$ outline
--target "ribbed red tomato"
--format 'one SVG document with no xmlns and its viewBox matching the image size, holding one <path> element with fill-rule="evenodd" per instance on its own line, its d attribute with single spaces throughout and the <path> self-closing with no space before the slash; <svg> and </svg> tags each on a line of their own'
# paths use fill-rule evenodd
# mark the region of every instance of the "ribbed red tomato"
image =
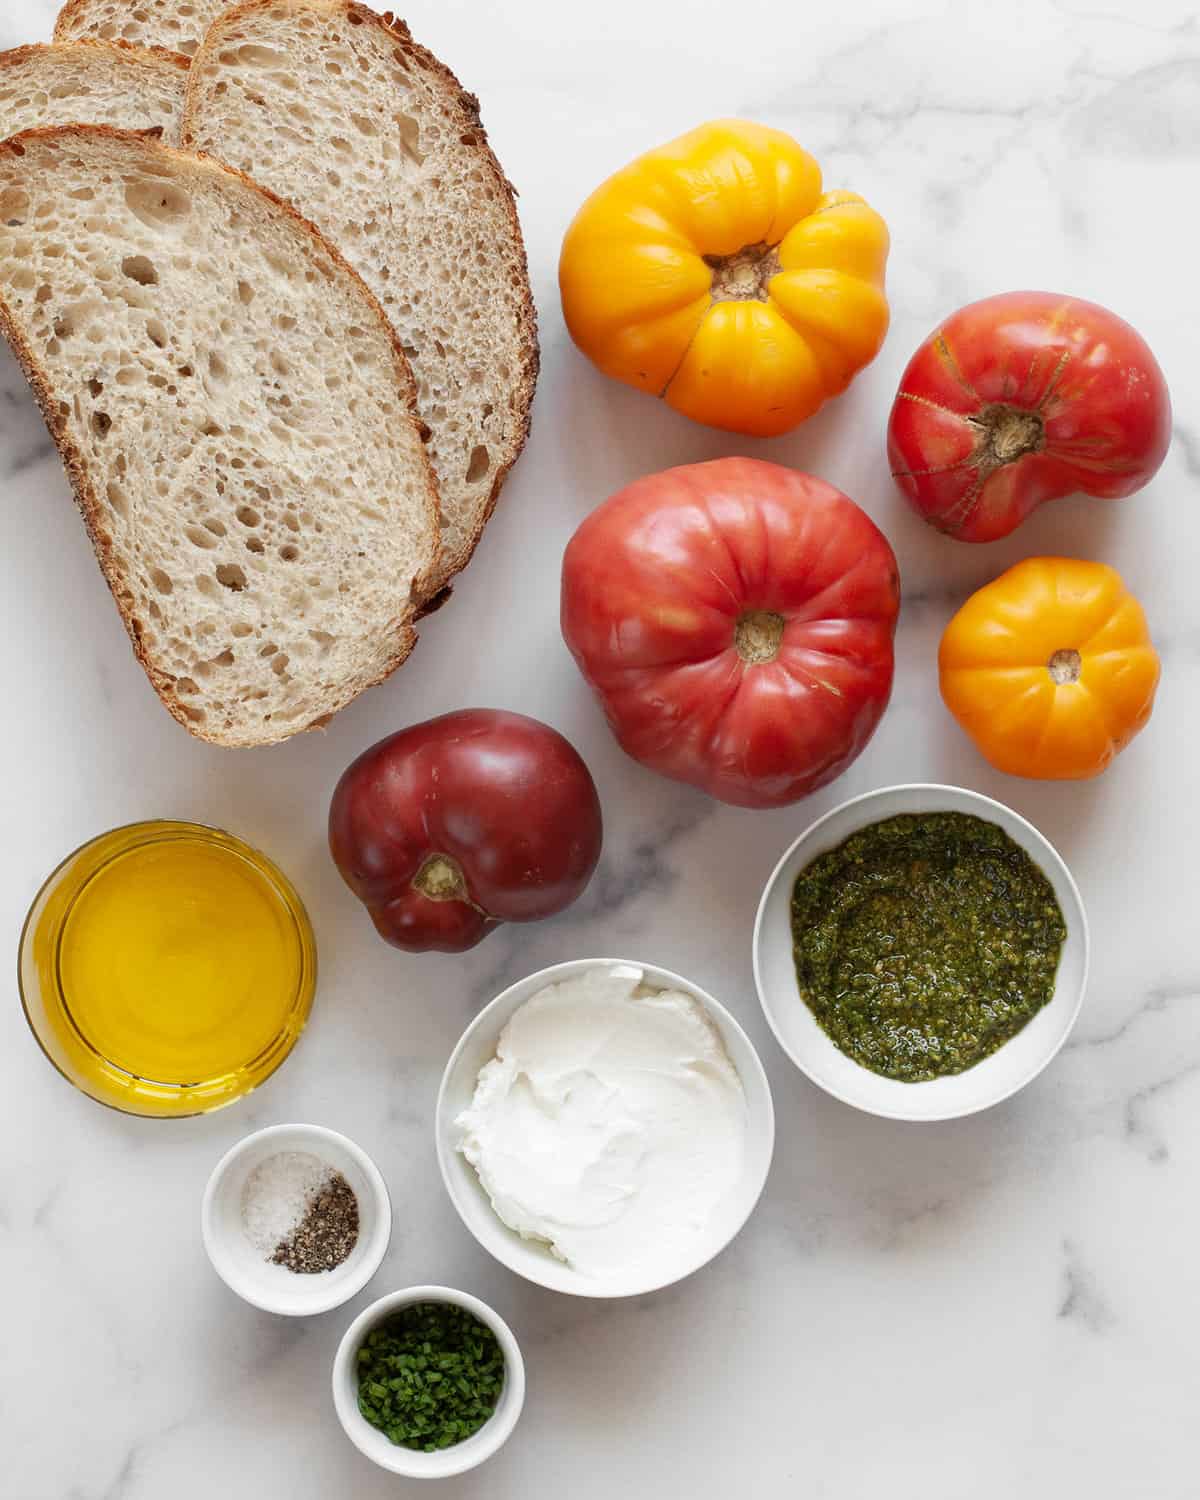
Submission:
<svg viewBox="0 0 1200 1500">
<path fill-rule="evenodd" d="M 1149 347 L 1130 325 L 1098 304 L 1047 292 L 1012 292 L 975 302 L 957 311 L 926 340 L 907 366 L 891 414 L 887 444 L 893 475 L 914 508 L 935 527 L 961 540 L 984 543 L 1007 535 L 1040 504 L 1076 491 L 1107 499 L 1125 498 L 1149 482 L 1162 462 L 1170 442 L 1171 408 L 1165 379 Z"/>
<path fill-rule="evenodd" d="M 881 532 L 852 500 L 822 480 L 759 460 L 732 458 L 673 469 L 637 481 L 599 506 L 576 531 L 564 555 L 561 614 L 564 637 L 625 751 L 651 769 L 701 788 L 723 801 L 750 807 L 782 806 L 812 792 L 846 770 L 873 734 L 890 696 L 899 587 L 895 556 Z"/>
</svg>

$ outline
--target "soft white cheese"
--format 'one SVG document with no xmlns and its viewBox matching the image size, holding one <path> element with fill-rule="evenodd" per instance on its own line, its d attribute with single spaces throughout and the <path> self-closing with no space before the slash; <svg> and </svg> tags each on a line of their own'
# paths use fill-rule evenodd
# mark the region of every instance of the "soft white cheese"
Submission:
<svg viewBox="0 0 1200 1500">
<path fill-rule="evenodd" d="M 745 1148 L 746 1102 L 741 1081 L 710 1018 L 696 998 L 676 990 L 652 990 L 637 967 L 598 967 L 537 992 L 515 1012 L 500 1037 L 495 1058 L 482 1067 L 471 1106 L 458 1117 L 459 1148 L 474 1167 L 499 1219 L 523 1236 L 545 1242 L 553 1253 L 583 1274 L 602 1277 L 669 1272 L 689 1258 L 718 1205 L 740 1179 Z"/>
</svg>

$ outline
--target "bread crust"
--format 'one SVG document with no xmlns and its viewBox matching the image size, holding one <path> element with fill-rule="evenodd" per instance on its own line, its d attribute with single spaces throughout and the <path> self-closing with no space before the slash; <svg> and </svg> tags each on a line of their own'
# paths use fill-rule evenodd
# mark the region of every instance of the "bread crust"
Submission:
<svg viewBox="0 0 1200 1500">
<path fill-rule="evenodd" d="M 483 170 L 490 176 L 504 206 L 522 272 L 515 288 L 519 305 L 520 363 L 511 392 L 514 430 L 507 452 L 501 454 L 491 488 L 475 528 L 456 555 L 446 555 L 422 613 L 429 613 L 444 602 L 449 581 L 469 563 L 496 505 L 505 480 L 528 440 L 532 417 L 532 404 L 540 363 L 536 310 L 529 281 L 527 256 L 516 206 L 516 193 L 490 146 L 482 123 L 478 98 L 465 90 L 453 72 L 427 49 L 415 42 L 406 23 L 389 11 L 379 14 L 357 0 L 286 0 L 295 8 L 344 17 L 350 24 L 381 28 L 394 43 L 399 42 L 409 62 L 435 76 L 462 122 L 464 137 L 469 133 Z M 281 0 L 243 0 L 222 12 L 212 24 L 192 60 L 202 59 L 219 45 L 223 31 L 260 12 L 277 8 Z M 184 106 L 181 140 L 187 147 L 197 100 L 198 68 L 190 73 Z M 87 0 L 68 0 L 68 6 L 83 3 Z"/>
<path fill-rule="evenodd" d="M 81 34 L 76 34 L 73 29 L 75 21 L 82 21 L 85 29 L 87 25 L 87 16 L 92 0 L 66 0 L 57 14 L 52 35 L 54 44 L 71 44 L 84 41 L 94 41 L 102 45 L 111 45 L 129 46 L 133 45 L 121 39 L 105 39 L 88 35 L 86 30 Z M 138 50 L 162 52 L 175 57 L 184 57 L 184 67 L 189 63 L 186 55 L 165 47 L 144 47 Z"/>
<path fill-rule="evenodd" d="M 56 17 L 52 35 L 55 42 L 69 42 L 76 39 L 69 34 L 71 24 L 87 10 L 88 0 L 66 0 Z"/>
<path fill-rule="evenodd" d="M 180 71 L 186 73 L 190 66 L 190 59 L 185 55 L 160 46 L 141 47 L 122 40 L 109 41 L 89 38 L 76 40 L 26 44 L 0 52 L 0 67 L 12 66 L 49 53 L 67 55 L 81 51 L 130 61 L 141 60 L 153 60 L 176 67 Z"/>
<path fill-rule="evenodd" d="M 268 736 L 243 736 L 197 724 L 188 718 L 172 677 L 154 663 L 143 637 L 143 624 L 134 613 L 134 595 L 102 523 L 103 513 L 85 461 L 62 416 L 46 373 L 4 298 L 0 294 L 0 329 L 7 339 L 37 400 L 49 433 L 56 446 L 94 550 L 132 644 L 133 651 L 167 710 L 196 738 L 219 745 L 245 747 L 278 743 L 303 730 Z M 37 139 L 66 141 L 93 138 L 137 142 L 151 154 L 195 172 L 232 179 L 259 194 L 303 230 L 360 289 L 371 312 L 384 330 L 393 355 L 397 379 L 417 433 L 423 428 L 416 411 L 415 386 L 405 353 L 378 300 L 341 254 L 296 209 L 243 174 L 210 157 L 164 145 L 155 131 L 127 131 L 100 124 L 35 128 L 0 141 L 0 158 L 24 155 L 24 142 Z M 410 622 L 431 593 L 440 562 L 437 485 L 422 439 L 421 451 L 425 474 L 425 507 L 435 542 L 434 556 L 424 576 L 413 582 L 413 610 L 399 650 L 380 673 L 344 697 L 305 728 L 319 728 L 363 691 L 383 681 L 409 657 L 418 637 Z"/>
</svg>

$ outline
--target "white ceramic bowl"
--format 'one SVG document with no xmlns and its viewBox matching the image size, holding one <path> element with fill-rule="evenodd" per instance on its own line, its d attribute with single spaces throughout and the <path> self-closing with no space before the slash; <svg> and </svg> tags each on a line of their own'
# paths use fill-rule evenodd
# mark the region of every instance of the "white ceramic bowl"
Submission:
<svg viewBox="0 0 1200 1500">
<path fill-rule="evenodd" d="M 487 1305 L 470 1294 L 439 1286 L 416 1286 L 392 1293 L 371 1304 L 350 1324 L 335 1354 L 332 1380 L 334 1405 L 341 1424 L 355 1446 L 377 1465 L 391 1472 L 413 1478 L 440 1478 L 455 1475 L 476 1467 L 497 1452 L 513 1431 L 525 1401 L 525 1371 L 520 1349 L 508 1325 Z M 464 1307 L 493 1330 L 505 1359 L 505 1379 L 493 1416 L 474 1434 L 456 1445 L 430 1454 L 396 1445 L 363 1418 L 357 1405 L 357 1352 L 371 1330 L 399 1309 L 416 1302 L 442 1302 Z"/>
<path fill-rule="evenodd" d="M 286 1124 L 265 1128 L 243 1139 L 227 1152 L 211 1174 L 202 1202 L 201 1223 L 204 1246 L 214 1269 L 232 1290 L 254 1306 L 280 1315 L 303 1316 L 329 1311 L 356 1295 L 376 1272 L 386 1252 L 391 1232 L 391 1204 L 382 1176 L 367 1154 L 346 1137 L 323 1127 L 307 1124 Z M 359 1235 L 354 1249 L 343 1263 L 332 1270 L 310 1274 L 295 1273 L 267 1261 L 244 1232 L 241 1213 L 242 1195 L 248 1177 L 263 1161 L 279 1152 L 310 1152 L 342 1174 L 356 1195 L 359 1213 Z"/>
<path fill-rule="evenodd" d="M 671 971 L 638 960 L 597 958 L 575 960 L 543 969 L 509 987 L 481 1011 L 462 1036 L 446 1067 L 437 1101 L 435 1130 L 439 1165 L 452 1202 L 472 1234 L 498 1261 L 533 1283 L 574 1295 L 601 1298 L 641 1295 L 671 1285 L 705 1265 L 735 1237 L 754 1208 L 767 1179 L 774 1143 L 774 1112 L 768 1081 L 753 1045 L 731 1014 L 703 989 Z M 725 1199 L 690 1256 L 671 1268 L 669 1273 L 647 1279 L 644 1273 L 604 1280 L 582 1274 L 553 1256 L 541 1243 L 521 1238 L 497 1217 L 473 1167 L 457 1149 L 456 1117 L 471 1103 L 480 1069 L 494 1057 L 502 1030 L 516 1010 L 540 989 L 593 968 L 631 964 L 641 969 L 650 985 L 681 990 L 699 1000 L 716 1026 L 743 1083 L 748 1109 L 745 1165 L 740 1183 Z"/>
<path fill-rule="evenodd" d="M 754 975 L 765 1016 L 785 1052 L 809 1078 L 838 1099 L 870 1113 L 898 1120 L 935 1121 L 968 1115 L 1003 1101 L 1030 1082 L 1056 1056 L 1076 1021 L 1084 995 L 1089 963 L 1089 934 L 1081 896 L 1059 853 L 1031 824 L 1003 804 L 961 787 L 916 784 L 884 788 L 848 801 L 819 819 L 787 849 L 767 883 L 758 911 L 753 940 Z M 1034 859 L 1051 883 L 1068 927 L 1052 998 L 1016 1036 L 978 1064 L 957 1075 L 909 1084 L 875 1074 L 844 1055 L 825 1034 L 800 996 L 794 966 L 790 914 L 791 893 L 797 876 L 812 860 L 866 826 L 898 814 L 920 814 L 944 811 L 965 812 L 998 825 Z"/>
</svg>

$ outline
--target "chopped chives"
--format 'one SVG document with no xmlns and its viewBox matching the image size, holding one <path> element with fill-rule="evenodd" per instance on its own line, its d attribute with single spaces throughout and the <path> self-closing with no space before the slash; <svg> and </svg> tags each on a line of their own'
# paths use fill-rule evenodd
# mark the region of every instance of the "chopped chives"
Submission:
<svg viewBox="0 0 1200 1500">
<path fill-rule="evenodd" d="M 452 1304 L 420 1303 L 405 1307 L 370 1332 L 358 1352 L 358 1406 L 363 1417 L 397 1445 L 434 1453 L 474 1434 L 492 1415 L 504 1384 L 504 1357 L 491 1329 L 467 1310 Z"/>
</svg>

